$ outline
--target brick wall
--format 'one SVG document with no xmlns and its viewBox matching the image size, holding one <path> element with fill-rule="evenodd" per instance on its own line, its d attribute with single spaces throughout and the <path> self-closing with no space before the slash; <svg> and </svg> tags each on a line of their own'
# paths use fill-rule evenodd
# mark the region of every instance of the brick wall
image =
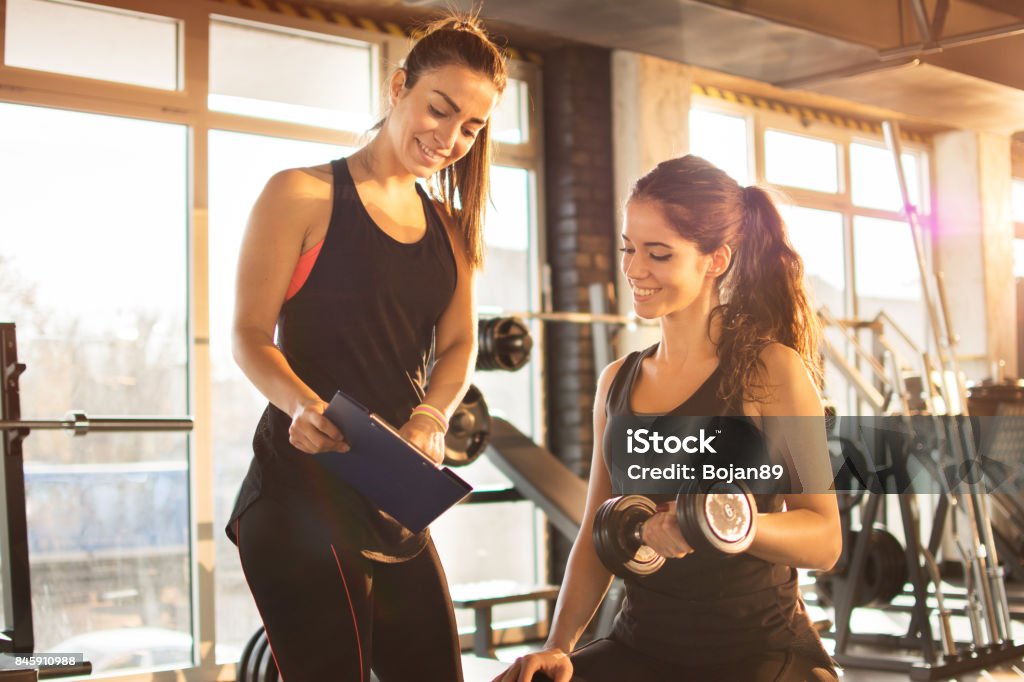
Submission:
<svg viewBox="0 0 1024 682">
<path fill-rule="evenodd" d="M 596 282 L 605 287 L 615 280 L 615 214 L 613 194 L 611 102 L 611 52 L 601 48 L 570 46 L 545 53 L 543 72 L 548 264 L 551 268 L 552 306 L 557 311 L 590 311 L 589 285 Z M 551 450 L 580 476 L 588 476 L 592 446 L 592 413 L 596 379 L 592 331 L 589 325 L 548 323 L 545 346 L 548 442 Z M 569 544 L 556 542 L 552 550 L 552 579 L 560 579 Z"/>
</svg>

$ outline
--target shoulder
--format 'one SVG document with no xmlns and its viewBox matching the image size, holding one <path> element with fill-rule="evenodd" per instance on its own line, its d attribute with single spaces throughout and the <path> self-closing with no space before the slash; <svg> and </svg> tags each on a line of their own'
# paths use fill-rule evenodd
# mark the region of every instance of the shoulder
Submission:
<svg viewBox="0 0 1024 682">
<path fill-rule="evenodd" d="M 460 269 L 471 271 L 474 269 L 470 267 L 464 236 L 460 231 L 456 217 L 450 213 L 444 203 L 434 197 L 430 197 L 429 202 L 445 229 L 451 248 Z"/>
<path fill-rule="evenodd" d="M 598 379 L 597 394 L 600 399 L 606 398 L 615 379 L 624 365 L 635 355 L 635 351 L 619 358 L 607 365 L 602 371 Z"/>
<path fill-rule="evenodd" d="M 457 243 L 458 234 L 456 218 L 449 211 L 443 202 L 433 197 L 429 197 L 429 202 L 445 229 L 449 237 L 453 242 L 454 247 Z"/>
<path fill-rule="evenodd" d="M 775 342 L 767 345 L 760 351 L 759 358 L 764 368 L 767 379 L 774 380 L 770 383 L 776 383 L 798 375 L 806 374 L 806 369 L 799 353 L 788 346 Z"/>
<path fill-rule="evenodd" d="M 770 396 L 760 407 L 763 415 L 776 414 L 796 415 L 801 414 L 820 415 L 822 409 L 817 388 L 800 354 L 792 348 L 780 343 L 771 343 L 762 350 L 759 357 L 763 365 L 764 382 Z"/>
<path fill-rule="evenodd" d="M 318 241 L 326 229 L 331 203 L 331 182 L 314 169 L 306 168 L 291 168 L 276 173 L 270 177 L 258 198 L 250 215 L 249 228 L 259 239 L 290 240 L 301 241 L 300 248 L 303 252 L 312 244 L 310 240 Z"/>
<path fill-rule="evenodd" d="M 291 168 L 279 171 L 270 177 L 266 184 L 264 191 L 264 196 L 286 200 L 299 200 L 309 198 L 323 198 L 325 192 L 330 192 L 331 182 L 330 165 L 307 168 Z"/>
</svg>

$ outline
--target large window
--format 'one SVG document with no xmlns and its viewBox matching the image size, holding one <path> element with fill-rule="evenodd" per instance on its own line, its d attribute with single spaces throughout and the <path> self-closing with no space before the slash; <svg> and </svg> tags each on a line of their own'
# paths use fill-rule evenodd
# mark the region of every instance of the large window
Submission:
<svg viewBox="0 0 1024 682">
<path fill-rule="evenodd" d="M 169 18 L 92 4 L 46 0 L 7 0 L 4 65 L 174 91 L 181 88 L 180 22 Z"/>
<path fill-rule="evenodd" d="M 211 110 L 361 132 L 372 126 L 377 109 L 377 86 L 375 49 L 372 44 L 301 32 L 287 31 L 218 18 L 210 24 L 210 79 L 208 105 Z"/>
<path fill-rule="evenodd" d="M 187 3 L 163 3 L 164 16 L 143 12 L 161 4 L 127 0 L 97 4 L 59 0 L 9 0 L 1 5 L 0 136 L 0 320 L 18 323 L 20 357 L 30 368 L 21 380 L 24 415 L 56 417 L 73 407 L 95 414 L 195 415 L 194 435 L 91 435 L 77 440 L 56 432 L 34 431 L 26 441 L 26 470 L 37 651 L 83 651 L 99 672 L 125 675 L 130 668 L 193 668 L 188 679 L 224 679 L 259 621 L 233 548 L 222 529 L 252 454 L 251 436 L 264 402 L 231 359 L 229 336 L 238 245 L 254 199 L 274 171 L 324 163 L 356 149 L 379 115 L 379 98 L 388 65 L 401 62 L 406 41 L 381 33 L 217 2 L 215 15 Z M 539 167 L 538 70 L 515 62 L 507 91 L 492 121 L 498 146 L 486 235 L 489 255 L 478 285 L 479 302 L 489 310 L 538 310 Z M 502 578 L 531 583 L 541 577 L 545 566 L 542 516 L 530 502 L 514 501 L 457 508 L 433 528 L 452 585 Z M 491 409 L 531 434 L 542 421 L 539 393 L 542 353 L 537 354 L 521 372 L 476 376 Z M 508 488 L 509 482 L 484 458 L 459 472 L 479 488 Z M 535 623 L 547 613 L 529 603 L 497 610 L 495 625 Z M 472 629 L 472 613 L 459 613 L 460 628 Z"/>
<path fill-rule="evenodd" d="M 21 412 L 27 417 L 56 418 L 73 408 L 92 414 L 181 415 L 189 412 L 189 347 L 187 341 L 187 128 L 179 125 L 0 103 L 0 318 L 17 323 L 19 359 L 29 366 L 21 381 Z M 193 658 L 190 552 L 189 438 L 179 434 L 111 434 L 74 438 L 56 431 L 35 431 L 25 440 L 25 476 L 37 652 L 86 652 L 97 673 L 142 665 L 189 666 Z M 126 646 L 128 628 L 138 632 L 133 644 Z"/>
</svg>

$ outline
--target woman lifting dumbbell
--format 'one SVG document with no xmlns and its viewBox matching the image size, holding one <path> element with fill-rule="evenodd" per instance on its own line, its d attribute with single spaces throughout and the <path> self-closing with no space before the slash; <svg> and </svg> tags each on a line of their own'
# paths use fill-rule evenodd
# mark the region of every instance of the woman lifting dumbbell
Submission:
<svg viewBox="0 0 1024 682">
<path fill-rule="evenodd" d="M 837 680 L 833 665 L 812 626 L 798 592 L 795 567 L 829 569 L 840 555 L 841 537 L 837 503 L 833 494 L 755 495 L 759 516 L 742 532 L 745 551 L 728 554 L 708 546 L 707 538 L 684 535 L 676 502 L 643 511 L 628 526 L 663 564 L 627 573 L 625 600 L 609 636 L 572 651 L 610 585 L 611 575 L 595 551 L 594 524 L 602 504 L 616 493 L 610 471 L 610 419 L 630 415 L 733 415 L 748 419 L 762 431 L 767 448 L 787 450 L 785 459 L 811 454 L 827 462 L 824 428 L 796 433 L 777 432 L 794 424 L 780 417 L 821 417 L 824 411 L 815 383 L 821 372 L 816 352 L 818 329 L 804 288 L 801 260 L 788 243 L 784 225 L 770 197 L 759 187 L 743 187 L 700 157 L 687 156 L 662 163 L 635 184 L 625 210 L 621 267 L 631 287 L 637 315 L 660 320 L 660 342 L 609 364 L 600 378 L 594 412 L 595 443 L 584 522 L 572 549 L 545 649 L 518 659 L 498 680 L 506 682 L 552 679 L 556 682 L 716 680 L 751 682 Z M 604 527 L 610 510 L 605 506 L 599 527 Z M 743 515 L 742 499 L 741 506 L 722 513 Z"/>
<path fill-rule="evenodd" d="M 477 331 L 472 292 L 473 272 L 482 260 L 482 226 L 490 158 L 488 119 L 507 80 L 504 57 L 475 21 L 451 18 L 429 26 L 388 81 L 389 109 L 375 137 L 354 155 L 323 166 L 283 171 L 271 178 L 253 210 L 241 249 L 234 329 L 234 355 L 245 373 L 270 402 L 256 429 L 253 461 L 239 493 L 227 532 L 238 545 L 243 569 L 264 623 L 274 658 L 286 682 L 369 681 L 371 667 L 381 682 L 462 680 L 460 653 L 452 603 L 437 555 L 427 533 L 412 534 L 328 473 L 310 454 L 347 450 L 343 434 L 323 416 L 328 400 L 340 389 L 397 427 L 402 435 L 440 463 L 444 454 L 444 429 L 466 390 L 474 363 Z M 417 185 L 418 177 L 437 181 L 434 198 Z"/>
</svg>

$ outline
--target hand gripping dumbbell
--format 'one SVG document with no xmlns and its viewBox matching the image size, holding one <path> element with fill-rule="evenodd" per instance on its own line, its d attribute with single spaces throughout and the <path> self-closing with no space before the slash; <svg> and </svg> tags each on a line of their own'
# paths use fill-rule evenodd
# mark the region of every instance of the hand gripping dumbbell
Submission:
<svg viewBox="0 0 1024 682">
<path fill-rule="evenodd" d="M 740 482 L 716 482 L 702 488 L 695 485 L 687 486 L 677 497 L 676 517 L 682 535 L 695 551 L 715 551 L 725 554 L 737 554 L 747 550 L 756 534 L 757 509 L 756 503 L 748 488 Z M 662 567 L 667 559 L 642 543 L 642 524 L 656 513 L 656 505 L 648 498 L 637 494 L 611 498 L 603 503 L 595 516 L 593 528 L 593 540 L 598 556 L 608 569 L 620 577 L 651 575 Z"/>
</svg>

